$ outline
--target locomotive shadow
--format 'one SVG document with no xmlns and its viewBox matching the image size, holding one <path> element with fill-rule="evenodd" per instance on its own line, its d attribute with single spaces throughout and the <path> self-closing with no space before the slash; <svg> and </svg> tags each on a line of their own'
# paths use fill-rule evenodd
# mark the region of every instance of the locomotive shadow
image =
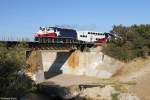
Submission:
<svg viewBox="0 0 150 100">
<path fill-rule="evenodd" d="M 57 55 L 55 60 L 51 66 L 50 67 L 48 71 L 44 72 L 44 75 L 45 79 L 51 78 L 60 74 L 62 74 L 62 72 L 61 68 L 67 60 L 72 53 L 73 52 L 57 52 Z"/>
</svg>

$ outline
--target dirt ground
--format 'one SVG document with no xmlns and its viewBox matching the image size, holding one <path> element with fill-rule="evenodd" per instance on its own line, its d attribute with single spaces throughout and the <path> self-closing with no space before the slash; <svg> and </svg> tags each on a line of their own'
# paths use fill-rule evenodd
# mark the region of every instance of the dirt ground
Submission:
<svg viewBox="0 0 150 100">
<path fill-rule="evenodd" d="M 90 84 L 94 82 L 98 83 L 97 82 L 101 79 L 94 77 L 80 76 L 75 75 L 61 74 L 57 76 L 51 78 L 44 82 L 47 82 L 45 83 L 54 82 L 56 84 L 57 84 L 61 86 L 68 86 L 73 85 L 86 84 Z"/>
<path fill-rule="evenodd" d="M 129 81 L 135 82 L 135 84 L 130 86 L 130 87 L 127 91 L 131 93 L 133 93 L 138 96 L 141 100 L 150 100 L 150 57 L 146 59 L 140 58 L 137 59 L 132 61 L 133 62 L 126 63 L 122 70 L 119 71 L 117 75 L 116 74 L 113 78 L 109 79 L 109 81 L 114 80 L 125 82 L 131 82 Z M 54 77 L 46 81 L 47 83 L 50 82 L 50 81 L 63 86 L 72 85 L 85 84 L 94 83 L 98 83 L 102 80 L 100 78 L 92 77 L 81 76 L 71 75 L 60 74 L 60 75 Z"/>
<path fill-rule="evenodd" d="M 128 91 L 133 93 L 137 95 L 139 97 L 140 97 L 141 100 L 150 100 L 150 57 L 146 59 L 143 59 L 139 58 L 131 62 L 130 62 L 124 66 L 124 69 L 120 72 L 121 73 L 117 75 L 112 79 L 115 79 L 126 82 L 130 81 L 134 81 L 136 84 L 130 87 L 130 89 L 128 89 Z"/>
</svg>

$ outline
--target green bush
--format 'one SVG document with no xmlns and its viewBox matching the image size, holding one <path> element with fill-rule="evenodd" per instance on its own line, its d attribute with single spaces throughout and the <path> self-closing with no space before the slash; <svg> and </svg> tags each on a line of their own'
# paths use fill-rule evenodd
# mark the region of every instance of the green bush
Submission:
<svg viewBox="0 0 150 100">
<path fill-rule="evenodd" d="M 116 26 L 115 25 L 111 31 L 112 32 L 117 33 L 117 37 L 112 38 L 108 44 L 103 47 L 103 52 L 108 55 L 120 60 L 125 61 L 129 61 L 137 57 L 145 57 L 150 55 L 150 25 L 146 24 L 146 25 L 141 24 L 143 25 L 133 25 L 128 27 L 120 25 Z"/>
<path fill-rule="evenodd" d="M 15 47 L 7 47 L 3 44 L 0 44 L 0 97 L 18 97 L 23 95 L 29 91 L 32 87 L 31 85 L 24 82 L 22 77 L 25 69 L 26 67 L 26 48 L 24 44 L 20 44 Z"/>
</svg>

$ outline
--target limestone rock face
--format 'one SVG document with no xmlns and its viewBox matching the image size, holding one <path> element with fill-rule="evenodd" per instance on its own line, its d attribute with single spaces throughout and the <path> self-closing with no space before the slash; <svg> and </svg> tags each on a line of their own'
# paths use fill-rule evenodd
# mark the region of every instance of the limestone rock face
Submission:
<svg viewBox="0 0 150 100">
<path fill-rule="evenodd" d="M 109 86 L 106 86 L 102 88 L 99 87 L 87 88 L 82 91 L 80 95 L 82 97 L 94 99 L 99 100 L 112 100 L 112 96 L 111 95 L 116 92 L 114 88 L 112 86 L 108 85 Z"/>
<path fill-rule="evenodd" d="M 119 100 L 140 100 L 138 97 L 132 94 L 126 93 L 121 93 L 118 97 Z"/>
<path fill-rule="evenodd" d="M 114 94 L 118 94 L 115 99 L 120 100 L 140 100 L 139 97 L 138 97 L 135 95 L 131 93 L 122 93 L 118 91 L 115 90 L 114 87 L 113 87 L 110 85 L 106 85 L 106 86 L 102 88 L 100 87 L 87 88 L 82 91 L 81 90 L 80 97 L 87 98 L 88 99 L 89 98 L 93 100 L 112 100 L 113 98 L 112 94 L 113 95 Z"/>
</svg>

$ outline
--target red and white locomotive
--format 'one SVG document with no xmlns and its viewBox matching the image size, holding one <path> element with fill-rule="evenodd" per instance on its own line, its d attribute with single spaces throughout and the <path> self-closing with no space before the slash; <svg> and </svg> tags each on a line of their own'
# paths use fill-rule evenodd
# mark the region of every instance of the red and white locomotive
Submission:
<svg viewBox="0 0 150 100">
<path fill-rule="evenodd" d="M 96 32 L 92 31 L 77 31 L 73 29 L 64 28 L 54 27 L 40 27 L 40 29 L 35 35 L 34 33 L 35 41 L 42 42 L 44 41 L 42 40 L 45 40 L 51 42 L 51 40 L 55 40 L 63 42 L 70 40 L 68 41 L 79 41 L 91 43 L 106 43 L 108 39 L 109 35 L 109 33 Z"/>
</svg>

